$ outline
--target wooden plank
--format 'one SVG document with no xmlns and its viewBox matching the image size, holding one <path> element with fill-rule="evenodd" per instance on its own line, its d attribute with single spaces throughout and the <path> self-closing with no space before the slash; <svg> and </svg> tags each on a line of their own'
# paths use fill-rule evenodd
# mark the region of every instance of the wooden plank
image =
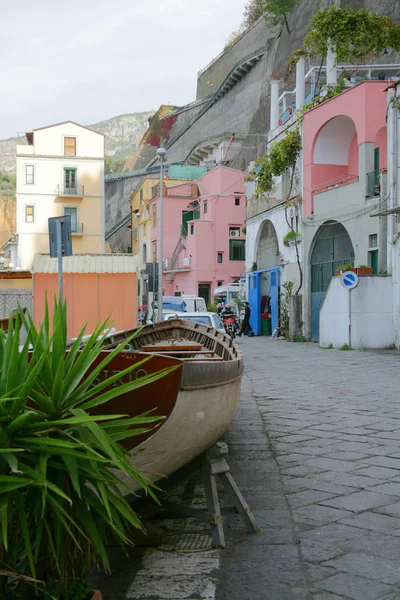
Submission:
<svg viewBox="0 0 400 600">
<path fill-rule="evenodd" d="M 158 345 L 156 344 L 143 346 L 141 351 L 148 352 L 160 352 L 183 351 L 199 351 L 202 349 L 202 345 L 198 343 L 185 344 L 179 343 L 181 344 L 173 344 L 175 345 L 170 344 L 164 345 L 162 344 Z"/>
</svg>

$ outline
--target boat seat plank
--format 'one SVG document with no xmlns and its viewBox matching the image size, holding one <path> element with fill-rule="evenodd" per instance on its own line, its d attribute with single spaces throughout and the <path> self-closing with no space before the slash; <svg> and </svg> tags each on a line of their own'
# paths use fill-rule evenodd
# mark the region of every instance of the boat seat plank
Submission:
<svg viewBox="0 0 400 600">
<path fill-rule="evenodd" d="M 176 343 L 174 344 L 165 344 L 167 345 L 161 344 L 157 344 L 147 345 L 142 347 L 142 351 L 147 352 L 160 352 L 183 351 L 199 351 L 202 349 L 202 345 L 198 343 L 185 344 L 183 343 Z"/>
</svg>

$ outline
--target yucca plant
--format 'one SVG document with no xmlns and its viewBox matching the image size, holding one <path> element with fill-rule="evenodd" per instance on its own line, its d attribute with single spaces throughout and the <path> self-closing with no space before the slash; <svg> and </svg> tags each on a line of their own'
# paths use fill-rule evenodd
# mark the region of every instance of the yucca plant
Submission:
<svg viewBox="0 0 400 600">
<path fill-rule="evenodd" d="M 123 394 L 146 385 L 172 371 L 168 369 L 119 385 L 129 373 L 141 367 L 145 361 L 138 362 L 100 383 L 98 376 L 126 345 L 127 341 L 102 358 L 102 333 L 108 323 L 101 323 L 83 344 L 84 329 L 70 347 L 67 343 L 67 324 L 66 305 L 55 301 L 54 314 L 51 324 L 47 304 L 44 321 L 39 329 L 21 311 L 6 335 L 0 329 L 0 600 L 11 598 L 12 584 L 22 587 L 32 585 L 29 598 L 43 590 L 49 590 L 47 597 L 59 598 L 61 591 L 84 575 L 93 563 L 100 562 L 109 570 L 105 541 L 111 536 L 125 546 L 130 543 L 127 532 L 130 527 L 141 528 L 140 520 L 124 497 L 128 488 L 119 477 L 120 473 L 133 479 L 150 494 L 155 495 L 147 478 L 132 466 L 127 451 L 118 443 L 134 434 L 142 433 L 155 425 L 158 417 L 146 415 L 133 418 L 122 415 L 91 415 L 90 411 Z M 21 321 L 28 332 L 26 342 L 21 344 Z"/>
</svg>

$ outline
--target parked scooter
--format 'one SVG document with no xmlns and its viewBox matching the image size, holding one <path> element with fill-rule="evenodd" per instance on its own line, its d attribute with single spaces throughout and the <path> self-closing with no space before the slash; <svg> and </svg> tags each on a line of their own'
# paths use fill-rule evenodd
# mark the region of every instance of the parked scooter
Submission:
<svg viewBox="0 0 400 600">
<path fill-rule="evenodd" d="M 235 339 L 236 335 L 236 331 L 238 328 L 236 317 L 232 310 L 228 306 L 223 309 L 220 316 L 221 316 L 226 333 L 232 338 L 230 339 Z"/>
</svg>

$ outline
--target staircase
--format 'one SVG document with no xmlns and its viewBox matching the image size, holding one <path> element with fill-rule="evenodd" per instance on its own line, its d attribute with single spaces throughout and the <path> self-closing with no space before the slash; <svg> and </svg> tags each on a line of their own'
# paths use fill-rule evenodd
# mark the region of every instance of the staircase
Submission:
<svg viewBox="0 0 400 600">
<path fill-rule="evenodd" d="M 171 259 L 171 270 L 174 270 L 177 265 L 181 251 L 187 248 L 185 244 L 187 235 L 187 231 L 186 227 L 182 225 L 181 228 L 181 234 Z"/>
</svg>

